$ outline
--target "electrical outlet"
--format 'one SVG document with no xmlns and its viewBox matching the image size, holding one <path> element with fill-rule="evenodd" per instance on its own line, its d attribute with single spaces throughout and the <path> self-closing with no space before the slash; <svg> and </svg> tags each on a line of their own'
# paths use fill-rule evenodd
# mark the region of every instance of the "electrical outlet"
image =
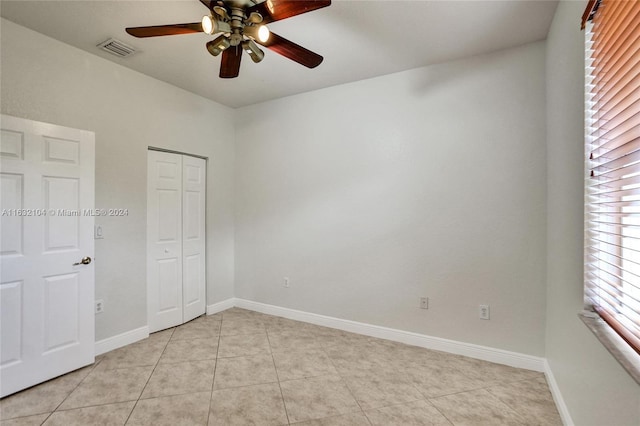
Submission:
<svg viewBox="0 0 640 426">
<path fill-rule="evenodd" d="M 428 304 L 429 300 L 428 297 L 421 297 L 420 300 L 420 308 L 423 309 L 428 309 Z"/>
<path fill-rule="evenodd" d="M 485 320 L 489 320 L 490 318 L 490 306 L 488 305 L 479 305 L 479 318 Z"/>
<path fill-rule="evenodd" d="M 290 282 L 288 277 L 284 277 L 283 280 L 283 287 L 288 288 L 290 287 Z"/>
<path fill-rule="evenodd" d="M 103 300 L 100 299 L 95 301 L 95 314 L 102 313 L 104 310 L 104 304 Z"/>
</svg>

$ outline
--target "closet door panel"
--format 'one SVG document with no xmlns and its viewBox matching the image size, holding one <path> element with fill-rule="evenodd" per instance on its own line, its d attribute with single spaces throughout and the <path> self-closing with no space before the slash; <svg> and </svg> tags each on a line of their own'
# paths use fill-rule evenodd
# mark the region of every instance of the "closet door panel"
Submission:
<svg viewBox="0 0 640 426">
<path fill-rule="evenodd" d="M 150 332 L 154 332 L 181 324 L 183 319 L 183 294 L 182 287 L 183 263 L 182 248 L 183 244 L 182 189 L 182 156 L 174 154 L 148 150 L 147 252 L 147 278 L 148 320 Z"/>
<path fill-rule="evenodd" d="M 205 313 L 206 307 L 205 249 L 206 241 L 205 218 L 206 204 L 206 160 L 192 157 L 183 156 L 183 202 L 182 206 L 183 226 L 183 296 L 184 306 L 183 321 L 185 322 Z"/>
</svg>

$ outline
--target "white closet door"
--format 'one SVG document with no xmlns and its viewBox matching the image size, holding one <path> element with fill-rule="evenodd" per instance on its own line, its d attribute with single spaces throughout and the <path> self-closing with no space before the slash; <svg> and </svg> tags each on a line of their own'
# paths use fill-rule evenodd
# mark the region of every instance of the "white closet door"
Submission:
<svg viewBox="0 0 640 426">
<path fill-rule="evenodd" d="M 148 258 L 147 267 L 148 319 L 150 332 L 161 330 L 181 324 L 205 313 L 206 308 L 205 249 L 206 240 L 205 227 L 206 160 L 178 154 L 149 150 L 148 155 L 148 232 Z"/>
<path fill-rule="evenodd" d="M 150 333 L 183 323 L 182 262 L 182 156 L 156 151 L 148 151 L 147 232 L 147 274 L 148 318 Z"/>
<path fill-rule="evenodd" d="M 89 364 L 94 361 L 94 266 L 90 258 L 94 257 L 93 218 L 90 212 L 94 207 L 94 133 L 7 116 L 2 116 L 0 143 L 0 209 L 2 209 L 0 247 L 0 398 L 4 396 Z"/>
<path fill-rule="evenodd" d="M 183 156 L 183 249 L 183 323 L 205 313 L 206 306 L 205 293 L 205 196 L 206 172 L 206 160 L 188 156 Z"/>
</svg>

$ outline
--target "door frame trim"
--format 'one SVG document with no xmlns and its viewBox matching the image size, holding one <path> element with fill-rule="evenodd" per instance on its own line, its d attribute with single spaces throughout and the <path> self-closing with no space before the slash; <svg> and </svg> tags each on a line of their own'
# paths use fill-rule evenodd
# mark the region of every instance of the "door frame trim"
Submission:
<svg viewBox="0 0 640 426">
<path fill-rule="evenodd" d="M 182 155 L 203 159 L 208 162 L 208 157 L 195 154 L 188 153 L 180 151 L 151 146 L 148 146 L 148 150 L 152 151 L 156 151 Z"/>
</svg>

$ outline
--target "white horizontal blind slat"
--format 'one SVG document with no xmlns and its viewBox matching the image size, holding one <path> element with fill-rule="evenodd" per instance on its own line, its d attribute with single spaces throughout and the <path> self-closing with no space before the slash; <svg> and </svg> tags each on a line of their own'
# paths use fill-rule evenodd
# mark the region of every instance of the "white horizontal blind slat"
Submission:
<svg viewBox="0 0 640 426">
<path fill-rule="evenodd" d="M 587 33 L 586 106 L 586 129 L 587 173 L 585 189 L 585 303 L 595 307 L 599 314 L 640 354 L 640 76 L 640 1 L 616 0 L 601 0 Z"/>
</svg>

